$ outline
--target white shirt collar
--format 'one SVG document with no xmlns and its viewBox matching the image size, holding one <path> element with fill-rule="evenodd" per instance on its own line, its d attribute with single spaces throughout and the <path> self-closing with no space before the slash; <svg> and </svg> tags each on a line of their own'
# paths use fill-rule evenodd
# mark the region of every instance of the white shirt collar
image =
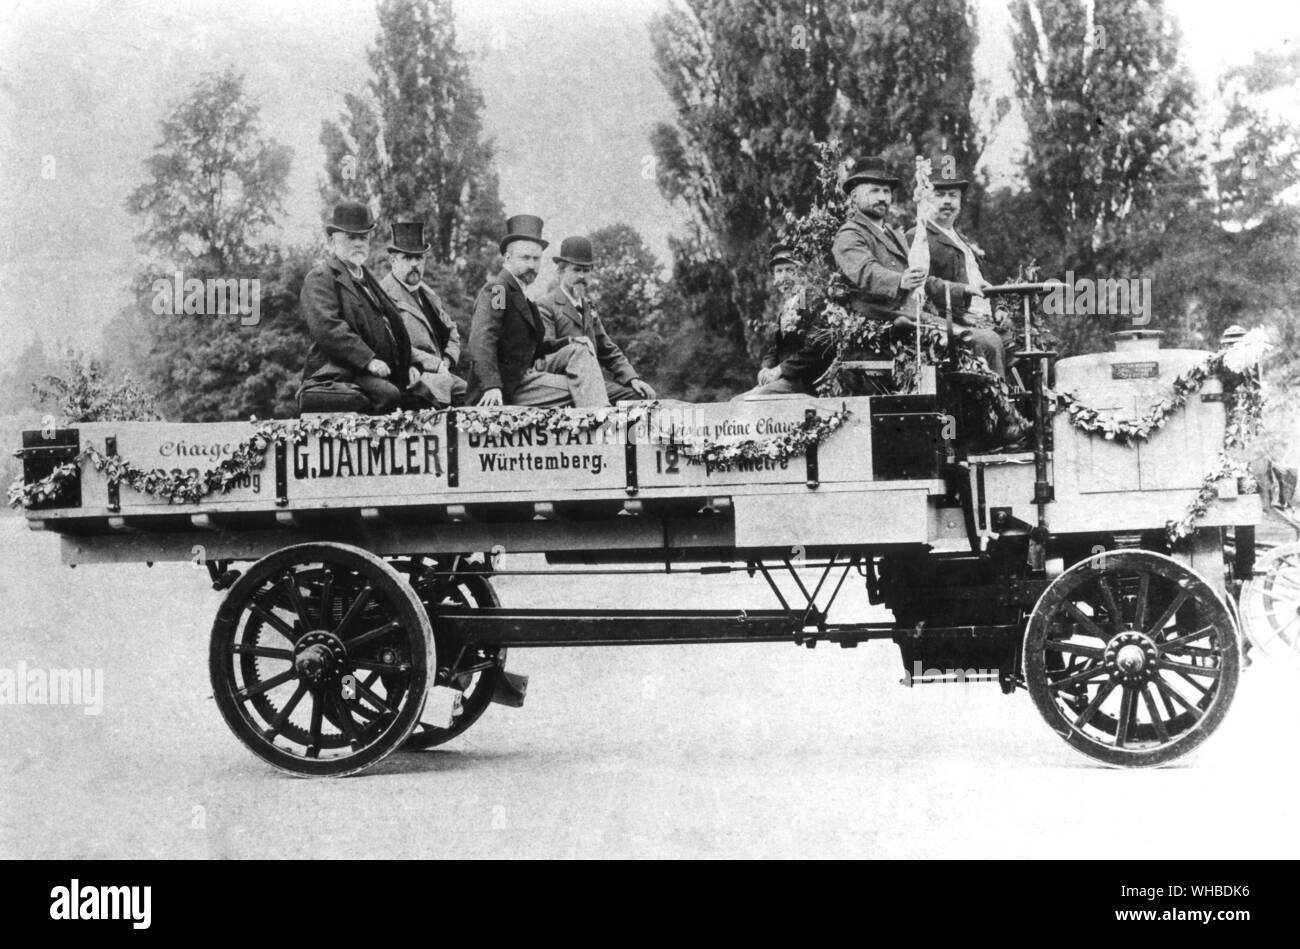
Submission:
<svg viewBox="0 0 1300 949">
<path fill-rule="evenodd" d="M 574 306 L 576 308 L 585 310 L 585 300 L 580 300 L 575 298 L 562 283 L 558 285 L 566 297 Z"/>
</svg>

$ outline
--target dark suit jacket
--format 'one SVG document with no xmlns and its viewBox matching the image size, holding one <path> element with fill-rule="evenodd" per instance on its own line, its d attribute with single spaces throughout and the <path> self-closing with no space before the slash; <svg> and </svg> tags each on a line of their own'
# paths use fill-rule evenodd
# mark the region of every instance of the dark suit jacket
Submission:
<svg viewBox="0 0 1300 949">
<path fill-rule="evenodd" d="M 504 403 L 510 404 L 524 374 L 540 356 L 556 351 L 571 342 L 568 338 L 546 340 L 544 323 L 536 305 L 528 299 L 519 283 L 509 272 L 504 270 L 490 278 L 477 295 L 470 333 L 469 350 L 472 362 L 469 380 L 468 403 L 475 404 L 488 389 L 501 388 Z"/>
<path fill-rule="evenodd" d="M 931 222 L 927 222 L 927 233 L 931 255 L 930 276 L 926 283 L 927 296 L 939 312 L 943 313 L 946 304 L 945 289 L 955 284 L 960 285 L 963 289 L 952 288 L 951 298 L 955 321 L 964 324 L 969 323 L 969 309 L 971 297 L 963 288 L 971 283 L 966 271 L 966 258 L 961 248 Z M 916 232 L 914 226 L 907 234 L 909 245 Z M 970 241 L 958 231 L 959 236 L 964 240 Z"/>
<path fill-rule="evenodd" d="M 387 363 L 393 372 L 388 380 L 401 389 L 406 389 L 411 346 L 401 315 L 368 269 L 363 268 L 363 278 L 374 299 L 368 297 L 339 259 L 331 254 L 306 275 L 300 296 L 300 305 L 312 339 L 304 366 L 304 383 L 310 379 L 350 381 L 355 376 L 366 375 L 366 365 L 375 357 Z"/>
<path fill-rule="evenodd" d="M 832 245 L 832 254 L 839 269 L 856 290 L 852 303 L 855 311 L 870 318 L 891 321 L 901 313 L 909 294 L 900 288 L 902 272 L 907 268 L 907 242 L 898 228 L 887 224 L 882 227 L 855 208 L 837 233 Z"/>
<path fill-rule="evenodd" d="M 768 338 L 761 357 L 762 368 L 779 368 L 782 376 L 793 381 L 802 382 L 810 392 L 813 384 L 829 367 L 833 354 L 828 350 L 814 346 L 808 342 L 806 331 L 785 332 L 781 330 L 779 324 Z M 804 315 L 803 326 L 807 325 L 806 311 L 802 311 Z"/>
<path fill-rule="evenodd" d="M 537 301 L 537 306 L 546 325 L 547 337 L 556 339 L 586 336 L 593 342 L 600 366 L 616 380 L 624 385 L 639 377 L 630 362 L 607 333 L 598 314 L 594 312 L 590 300 L 585 301 L 584 313 L 580 313 L 570 300 L 558 283 L 551 292 Z"/>
</svg>

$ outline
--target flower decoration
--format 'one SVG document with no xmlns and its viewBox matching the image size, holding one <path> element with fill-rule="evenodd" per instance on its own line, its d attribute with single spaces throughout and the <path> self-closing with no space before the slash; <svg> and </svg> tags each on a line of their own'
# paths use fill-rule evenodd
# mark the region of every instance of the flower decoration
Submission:
<svg viewBox="0 0 1300 949">
<path fill-rule="evenodd" d="M 120 485 L 177 504 L 196 503 L 213 493 L 226 494 L 249 474 L 264 468 L 271 444 L 301 444 L 311 437 L 350 440 L 443 433 L 448 410 L 399 411 L 382 417 L 343 414 L 291 420 L 251 420 L 255 433 L 212 469 L 197 473 L 144 469 L 88 444 L 73 458 L 33 483 L 23 483 L 21 476 L 7 489 L 10 506 L 28 506 L 57 499 L 86 463 L 104 475 L 110 485 Z M 472 408 L 455 410 L 459 429 L 472 434 L 501 435 L 529 429 L 575 434 L 588 432 L 612 423 L 627 430 L 652 416 L 660 404 L 652 402 L 634 406 L 579 410 L 557 408 L 497 409 Z M 806 422 L 801 429 L 769 438 L 722 445 L 703 438 L 659 437 L 664 444 L 673 444 L 688 461 L 708 461 L 716 468 L 731 467 L 749 458 L 786 459 L 803 453 L 822 441 L 849 417 L 846 407 L 827 418 Z"/>
</svg>

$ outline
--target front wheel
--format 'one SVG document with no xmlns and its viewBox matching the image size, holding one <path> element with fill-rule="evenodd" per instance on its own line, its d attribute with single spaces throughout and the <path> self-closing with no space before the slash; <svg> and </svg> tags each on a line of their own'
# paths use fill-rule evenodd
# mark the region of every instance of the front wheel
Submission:
<svg viewBox="0 0 1300 949">
<path fill-rule="evenodd" d="M 1024 678 L 1037 709 L 1050 726 L 1077 750 L 1112 765 L 1147 766 L 1171 761 L 1198 746 L 1220 723 L 1235 693 L 1239 669 L 1239 643 L 1233 618 L 1219 596 L 1201 577 L 1171 558 L 1145 550 L 1100 553 L 1071 567 L 1050 585 L 1036 604 L 1024 640 Z"/>
<path fill-rule="evenodd" d="M 357 548 L 333 542 L 292 546 L 259 561 L 232 586 L 214 621 L 210 649 L 210 675 L 217 705 L 230 728 L 251 751 L 277 768 L 299 775 L 342 776 L 368 769 L 398 747 L 417 725 L 424 705 L 429 674 L 436 657 L 430 624 L 421 603 L 405 580 L 379 557 Z"/>
</svg>

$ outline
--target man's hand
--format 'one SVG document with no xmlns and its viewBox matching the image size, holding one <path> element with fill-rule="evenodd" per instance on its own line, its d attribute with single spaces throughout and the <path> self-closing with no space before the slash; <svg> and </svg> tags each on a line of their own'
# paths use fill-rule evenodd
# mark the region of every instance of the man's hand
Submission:
<svg viewBox="0 0 1300 949">
<path fill-rule="evenodd" d="M 656 398 L 655 390 L 649 384 L 638 378 L 630 381 L 629 386 L 645 399 L 652 400 Z"/>
<path fill-rule="evenodd" d="M 479 406 L 489 407 L 494 406 L 501 406 L 503 402 L 501 389 L 496 388 L 486 390 L 478 402 Z"/>
<path fill-rule="evenodd" d="M 967 294 L 973 297 L 984 297 L 983 287 L 992 285 L 985 282 L 978 286 L 972 284 L 970 285 L 966 285 L 964 289 Z"/>
<path fill-rule="evenodd" d="M 901 289 L 909 291 L 917 288 L 923 285 L 927 276 L 927 270 L 920 268 L 913 268 L 909 267 L 903 273 L 900 283 Z"/>
<path fill-rule="evenodd" d="M 758 381 L 759 385 L 766 385 L 774 381 L 780 377 L 780 370 L 776 367 L 770 367 L 759 370 Z"/>
<path fill-rule="evenodd" d="M 410 366 L 408 370 L 408 386 L 413 386 L 420 381 L 421 375 L 419 368 L 416 366 Z"/>
<path fill-rule="evenodd" d="M 381 359 L 375 358 L 370 361 L 366 367 L 366 371 L 370 374 L 383 379 L 391 377 L 391 370 L 387 363 Z"/>
</svg>

